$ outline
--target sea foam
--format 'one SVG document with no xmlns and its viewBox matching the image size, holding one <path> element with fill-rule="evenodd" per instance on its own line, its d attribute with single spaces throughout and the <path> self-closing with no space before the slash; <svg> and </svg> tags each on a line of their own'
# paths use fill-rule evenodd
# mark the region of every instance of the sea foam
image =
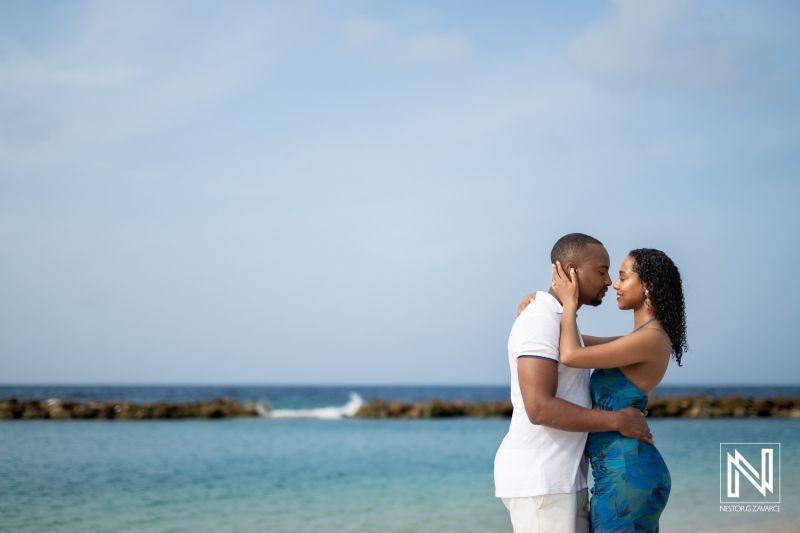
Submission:
<svg viewBox="0 0 800 533">
<path fill-rule="evenodd" d="M 307 409 L 279 409 L 268 411 L 257 405 L 257 411 L 262 416 L 273 418 L 335 419 L 339 419 L 347 417 L 353 417 L 358 410 L 363 404 L 363 399 L 356 392 L 349 392 L 349 400 L 345 405 L 336 407 L 326 407 Z"/>
</svg>

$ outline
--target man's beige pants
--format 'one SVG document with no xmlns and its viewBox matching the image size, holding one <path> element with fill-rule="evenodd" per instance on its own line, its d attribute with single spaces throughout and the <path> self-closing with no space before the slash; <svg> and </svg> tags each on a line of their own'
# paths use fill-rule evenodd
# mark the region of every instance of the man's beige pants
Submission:
<svg viewBox="0 0 800 533">
<path fill-rule="evenodd" d="M 520 498 L 502 498 L 503 502 L 509 511 L 514 533 L 589 533 L 589 505 L 587 488 L 576 493 L 554 494 Z"/>
</svg>

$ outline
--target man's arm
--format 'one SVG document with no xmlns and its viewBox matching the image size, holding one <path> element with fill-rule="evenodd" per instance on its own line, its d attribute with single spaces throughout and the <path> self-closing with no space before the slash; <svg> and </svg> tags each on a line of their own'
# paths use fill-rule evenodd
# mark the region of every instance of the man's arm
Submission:
<svg viewBox="0 0 800 533">
<path fill-rule="evenodd" d="M 631 407 L 618 411 L 608 411 L 584 408 L 555 396 L 557 391 L 558 379 L 558 363 L 549 359 L 521 357 L 518 361 L 518 373 L 521 391 L 527 415 L 531 423 L 567 431 L 584 432 L 617 431 L 626 436 L 654 444 L 651 433 L 642 413 L 636 409 Z"/>
</svg>

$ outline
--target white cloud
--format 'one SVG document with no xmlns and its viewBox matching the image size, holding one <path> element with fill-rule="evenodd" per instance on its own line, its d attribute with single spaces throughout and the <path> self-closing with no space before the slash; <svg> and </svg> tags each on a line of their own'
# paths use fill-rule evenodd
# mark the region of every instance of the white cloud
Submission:
<svg viewBox="0 0 800 533">
<path fill-rule="evenodd" d="M 574 64 L 597 80 L 610 85 L 673 90 L 698 93 L 713 91 L 741 92 L 754 87 L 763 87 L 766 81 L 763 75 L 773 60 L 766 45 L 766 38 L 746 33 L 736 19 L 743 15 L 734 11 L 711 13 L 701 11 L 705 6 L 695 4 L 694 0 L 613 0 L 614 12 L 612 17 L 599 21 L 574 40 L 570 52 Z"/>
<path fill-rule="evenodd" d="M 365 50 L 383 60 L 403 64 L 423 64 L 444 65 L 461 64 L 469 58 L 470 52 L 469 40 L 462 34 L 455 32 L 424 31 L 407 36 L 394 36 L 383 22 L 357 17 L 346 21 L 343 27 L 344 40 L 348 45 Z"/>
</svg>

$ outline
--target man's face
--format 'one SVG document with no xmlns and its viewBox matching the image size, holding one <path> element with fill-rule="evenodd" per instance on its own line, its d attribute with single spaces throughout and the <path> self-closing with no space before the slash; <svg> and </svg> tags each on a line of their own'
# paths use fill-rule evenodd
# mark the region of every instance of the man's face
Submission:
<svg viewBox="0 0 800 533">
<path fill-rule="evenodd" d="M 579 263 L 575 265 L 579 283 L 579 303 L 593 306 L 597 306 L 601 304 L 603 298 L 612 282 L 609 276 L 610 261 L 608 253 L 602 245 L 594 244 L 589 244 L 587 256 Z"/>
</svg>

